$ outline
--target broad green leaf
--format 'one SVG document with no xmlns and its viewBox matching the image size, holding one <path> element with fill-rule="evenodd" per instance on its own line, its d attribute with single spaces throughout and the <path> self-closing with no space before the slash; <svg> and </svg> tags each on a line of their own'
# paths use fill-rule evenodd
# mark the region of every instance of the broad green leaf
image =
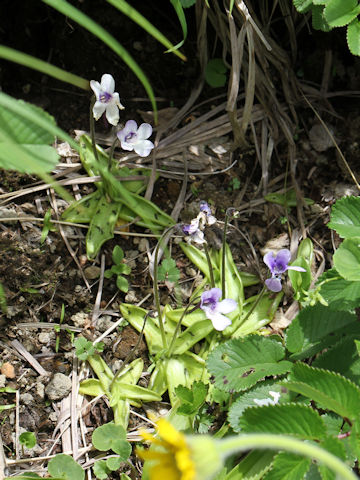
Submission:
<svg viewBox="0 0 360 480">
<path fill-rule="evenodd" d="M 208 386 L 201 382 L 196 381 L 192 384 L 191 389 L 184 386 L 180 385 L 175 388 L 175 392 L 177 396 L 180 400 L 181 404 L 177 411 L 180 414 L 188 415 L 192 415 L 198 413 L 199 409 L 203 404 L 207 395 L 208 391 Z"/>
<path fill-rule="evenodd" d="M 124 460 L 123 461 L 121 457 L 111 457 L 106 460 L 106 463 L 109 469 L 113 471 L 117 470 L 119 469 L 121 464 Z"/>
<path fill-rule="evenodd" d="M 295 295 L 301 295 L 302 291 L 307 291 L 309 288 L 312 281 L 312 277 L 310 265 L 307 260 L 303 257 L 298 257 L 295 261 L 291 263 L 291 266 L 296 266 L 304 268 L 306 272 L 301 272 L 293 270 L 288 270 L 288 275 L 295 293 Z"/>
<path fill-rule="evenodd" d="M 42 172 L 51 172 L 57 163 L 60 157 L 54 148 L 48 145 L 40 145 L 16 144 L 8 142 L 0 142 L 0 167 L 9 170 L 16 170 L 20 172 L 32 174 L 31 173 L 38 174 Z M 19 148 L 23 149 L 32 159 L 32 163 L 30 164 L 25 156 L 19 156 Z"/>
<path fill-rule="evenodd" d="M 116 245 L 113 250 L 112 255 L 112 257 L 113 263 L 117 265 L 121 263 L 124 257 L 124 253 L 122 249 L 119 245 Z"/>
<path fill-rule="evenodd" d="M 71 456 L 63 454 L 58 454 L 48 462 L 48 471 L 52 477 L 58 477 L 62 478 L 66 480 L 84 480 L 85 476 L 85 472 L 82 468 Z"/>
<path fill-rule="evenodd" d="M 93 471 L 97 479 L 103 480 L 107 479 L 110 473 L 111 473 L 111 469 L 107 466 L 107 462 L 104 460 L 99 460 L 94 463 L 93 467 Z"/>
<path fill-rule="evenodd" d="M 90 223 L 91 220 L 97 209 L 97 205 L 104 194 L 105 193 L 98 189 L 97 190 L 88 195 L 84 196 L 79 200 L 72 202 L 69 206 L 63 213 L 60 218 L 64 221 L 75 223 Z"/>
<path fill-rule="evenodd" d="M 332 208 L 330 222 L 326 225 L 330 228 L 334 229 L 340 236 L 344 238 L 360 236 L 360 197 L 348 196 L 337 200 Z"/>
<path fill-rule="evenodd" d="M 319 404 L 324 409 L 333 411 L 338 414 L 351 420 L 355 419 L 359 416 L 360 394 L 360 388 L 346 378 L 336 373 L 321 369 L 314 368 L 302 363 L 296 363 L 293 368 L 288 381 L 281 383 L 287 388 L 308 397 Z"/>
<path fill-rule="evenodd" d="M 44 128 L 38 125 L 33 123 L 28 119 L 17 113 L 10 111 L 2 106 L 0 106 L 0 129 L 8 133 L 14 141 L 21 144 L 48 145 L 54 142 L 54 135 Z M 16 100 L 16 101 L 21 109 L 27 108 L 34 113 L 53 125 L 55 125 L 55 118 L 41 108 L 21 100 Z"/>
<path fill-rule="evenodd" d="M 127 460 L 131 452 L 131 445 L 127 442 L 126 437 L 126 433 L 125 429 L 121 426 L 113 423 L 107 423 L 95 429 L 92 435 L 92 442 L 95 448 L 101 451 L 106 451 L 111 449 L 121 457 L 123 461 Z"/>
<path fill-rule="evenodd" d="M 286 452 L 280 452 L 275 458 L 271 470 L 265 475 L 264 480 L 284 480 L 286 477 L 286 480 L 303 480 L 304 476 L 308 470 L 311 463 L 311 459 L 298 455 Z"/>
<path fill-rule="evenodd" d="M 34 433 L 32 432 L 22 432 L 24 433 L 20 434 L 19 439 L 20 444 L 25 446 L 25 447 L 30 449 L 34 447 L 36 444 L 36 437 Z"/>
<path fill-rule="evenodd" d="M 356 335 L 350 335 L 343 339 L 316 358 L 312 364 L 313 367 L 327 369 L 339 373 L 348 378 L 357 384 L 360 384 L 360 361 L 355 342 L 355 336 L 359 337 Z"/>
<path fill-rule="evenodd" d="M 98 379 L 85 379 L 80 383 L 79 392 L 82 395 L 98 396 L 106 394 L 106 392 Z"/>
<path fill-rule="evenodd" d="M 312 0 L 293 0 L 293 3 L 297 11 L 301 13 L 306 13 L 310 8 L 313 2 Z"/>
<path fill-rule="evenodd" d="M 254 407 L 258 406 L 255 400 L 266 400 L 264 399 L 274 400 L 272 396 L 269 392 L 277 392 L 281 393 L 279 403 L 291 402 L 291 396 L 289 392 L 285 392 L 282 386 L 278 384 L 276 380 L 267 380 L 257 384 L 253 387 L 239 396 L 231 405 L 228 411 L 228 421 L 235 432 L 240 432 L 240 420 L 245 409 L 249 407 Z"/>
<path fill-rule="evenodd" d="M 318 283 L 321 287 L 320 292 L 321 295 L 328 304 L 331 310 L 342 310 L 344 311 L 353 309 L 360 305 L 360 281 L 356 282 L 347 280 L 340 276 L 338 272 L 334 268 L 327 271 L 319 278 Z"/>
<path fill-rule="evenodd" d="M 292 358 L 300 359 L 312 355 L 321 350 L 330 344 L 335 343 L 344 333 L 344 327 L 356 322 L 356 315 L 346 312 L 338 312 L 332 311 L 321 305 L 316 305 L 313 307 L 307 307 L 302 310 L 287 329 L 286 336 L 286 346 L 289 351 L 293 353 Z"/>
<path fill-rule="evenodd" d="M 299 436 L 304 439 L 314 439 L 318 440 L 324 437 L 326 433 L 325 426 L 321 418 L 316 411 L 309 407 L 298 404 L 287 404 L 279 405 L 280 404 L 260 407 L 252 407 L 245 410 L 240 420 L 240 426 L 242 431 L 248 433 L 260 433 L 289 434 Z"/>
<path fill-rule="evenodd" d="M 331 27 L 341 27 L 346 25 L 350 23 L 360 12 L 360 6 L 356 0 L 331 0 L 325 8 L 324 12 L 324 16 L 326 20 Z"/>
<path fill-rule="evenodd" d="M 188 8 L 194 5 L 195 5 L 196 1 L 197 0 L 180 0 L 181 4 L 182 4 L 183 8 Z"/>
<path fill-rule="evenodd" d="M 116 285 L 119 290 L 125 293 L 127 293 L 129 288 L 129 284 L 127 279 L 122 276 L 118 275 L 116 281 Z"/>
<path fill-rule="evenodd" d="M 95 212 L 91 220 L 89 228 L 86 237 L 86 248 L 88 259 L 94 259 L 102 246 L 105 242 L 113 237 L 116 224 L 121 206 L 119 203 L 108 202 L 105 194 L 99 201 Z"/>
<path fill-rule="evenodd" d="M 360 237 L 352 237 L 344 240 L 336 251 L 333 257 L 334 265 L 336 269 L 341 276 L 347 280 L 354 281 L 360 281 Z"/>
<path fill-rule="evenodd" d="M 324 6 L 322 5 L 313 5 L 311 9 L 312 13 L 312 27 L 316 30 L 320 30 L 326 32 L 328 32 L 333 28 L 329 26 L 329 25 L 325 19 L 324 14 Z"/>
<path fill-rule="evenodd" d="M 253 450 L 243 458 L 225 477 L 224 475 L 224 480 L 261 480 L 266 472 L 270 467 L 272 463 L 275 453 L 269 450 Z M 215 480 L 218 480 L 218 477 L 215 477 Z"/>
<path fill-rule="evenodd" d="M 214 58 L 210 60 L 206 66 L 205 71 L 205 80 L 210 86 L 214 88 L 218 87 L 222 87 L 226 84 L 227 78 L 226 71 L 227 73 L 227 68 L 221 58 Z"/>
<path fill-rule="evenodd" d="M 347 30 L 347 39 L 348 47 L 351 53 L 358 56 L 360 55 L 360 23 L 357 17 L 348 25 Z"/>
<path fill-rule="evenodd" d="M 272 375 L 280 375 L 290 371 L 292 364 L 284 360 L 285 350 L 281 343 L 273 339 L 261 336 L 253 335 L 245 338 L 234 339 L 224 343 L 213 350 L 209 356 L 207 363 L 208 369 L 211 375 L 215 377 L 215 385 L 219 388 L 226 391 L 232 390 L 237 391 L 245 390 L 251 387 L 264 377 Z"/>
</svg>

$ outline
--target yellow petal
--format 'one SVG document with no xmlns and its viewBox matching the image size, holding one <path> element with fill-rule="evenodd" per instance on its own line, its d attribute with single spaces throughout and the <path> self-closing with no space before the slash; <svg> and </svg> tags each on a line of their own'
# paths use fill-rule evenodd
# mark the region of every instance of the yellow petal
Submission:
<svg viewBox="0 0 360 480">
<path fill-rule="evenodd" d="M 175 464 L 174 466 L 170 465 L 162 464 L 161 463 L 151 468 L 150 473 L 150 480 L 182 480 L 182 477 L 179 471 L 177 470 Z"/>
<path fill-rule="evenodd" d="M 171 445 L 177 448 L 186 447 L 186 443 L 185 436 L 181 433 L 176 430 L 169 422 L 164 419 L 160 419 L 157 423 L 160 437 L 166 442 Z"/>
</svg>

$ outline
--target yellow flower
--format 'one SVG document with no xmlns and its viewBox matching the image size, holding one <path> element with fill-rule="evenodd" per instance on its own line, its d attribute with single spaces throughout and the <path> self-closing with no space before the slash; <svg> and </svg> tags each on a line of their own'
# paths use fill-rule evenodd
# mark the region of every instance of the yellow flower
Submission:
<svg viewBox="0 0 360 480">
<path fill-rule="evenodd" d="M 187 436 L 178 431 L 165 419 L 161 419 L 157 422 L 158 432 L 157 438 L 146 432 L 142 432 L 142 437 L 147 441 L 160 448 L 151 448 L 147 450 L 139 449 L 137 451 L 138 456 L 144 460 L 152 460 L 149 472 L 150 480 L 200 480 L 209 478 L 221 467 L 222 463 L 216 449 L 214 441 L 207 435 Z"/>
</svg>

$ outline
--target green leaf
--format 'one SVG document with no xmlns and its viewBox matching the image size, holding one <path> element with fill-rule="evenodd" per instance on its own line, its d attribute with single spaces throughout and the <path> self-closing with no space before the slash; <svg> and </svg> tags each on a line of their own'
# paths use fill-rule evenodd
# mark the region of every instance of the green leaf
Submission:
<svg viewBox="0 0 360 480">
<path fill-rule="evenodd" d="M 231 405 L 228 412 L 228 421 L 235 432 L 240 432 L 240 420 L 245 409 L 249 407 L 255 407 L 258 405 L 255 400 L 266 400 L 264 399 L 274 400 L 272 396 L 269 392 L 277 392 L 281 393 L 279 403 L 291 402 L 291 396 L 289 392 L 285 392 L 282 386 L 275 380 L 267 380 L 257 384 L 246 392 L 241 394 Z"/>
<path fill-rule="evenodd" d="M 269 472 L 265 475 L 264 480 L 284 480 L 286 477 L 286 480 L 303 480 L 304 476 L 308 470 L 311 463 L 311 459 L 298 455 L 286 452 L 282 452 L 275 456 L 272 468 Z"/>
<path fill-rule="evenodd" d="M 356 0 L 331 0 L 327 5 L 324 10 L 324 16 L 326 20 L 331 27 L 341 27 L 346 25 L 350 23 L 360 12 L 360 6 Z"/>
<path fill-rule="evenodd" d="M 295 295 L 301 295 L 302 291 L 307 291 L 309 288 L 312 281 L 312 277 L 311 270 L 310 266 L 307 260 L 303 257 L 298 257 L 295 261 L 291 263 L 291 266 L 296 266 L 304 268 L 306 272 L 301 272 L 293 270 L 288 270 L 288 275 L 295 293 Z"/>
<path fill-rule="evenodd" d="M 111 449 L 121 457 L 121 461 L 126 461 L 131 453 L 131 447 L 130 443 L 126 441 L 126 433 L 125 429 L 121 426 L 113 423 L 107 423 L 95 429 L 92 436 L 92 442 L 95 448 L 101 451 L 106 451 Z"/>
<path fill-rule="evenodd" d="M 94 463 L 93 467 L 93 471 L 96 477 L 97 478 L 101 480 L 105 480 L 111 472 L 112 471 L 108 468 L 107 463 L 105 460 L 99 460 Z"/>
<path fill-rule="evenodd" d="M 227 73 L 227 68 L 223 62 L 221 58 L 214 58 L 210 60 L 206 66 L 205 71 L 205 79 L 208 84 L 213 88 L 225 86 L 227 80 L 226 71 Z"/>
<path fill-rule="evenodd" d="M 121 464 L 124 461 L 120 458 L 122 457 L 111 457 L 106 460 L 107 467 L 111 470 L 114 471 L 119 469 Z"/>
<path fill-rule="evenodd" d="M 327 271 L 319 278 L 318 283 L 321 287 L 320 294 L 328 304 L 330 309 L 335 310 L 351 310 L 360 305 L 360 282 L 348 281 L 341 277 L 337 271 L 334 268 Z"/>
<path fill-rule="evenodd" d="M 219 388 L 227 391 L 231 390 L 238 391 L 245 390 L 251 387 L 264 377 L 272 375 L 280 375 L 289 371 L 292 365 L 290 362 L 283 360 L 285 355 L 285 349 L 279 342 L 274 339 L 255 335 L 244 338 L 234 339 L 224 343 L 213 350 L 209 356 L 207 363 L 208 370 L 215 378 L 215 385 Z"/>
<path fill-rule="evenodd" d="M 339 373 L 348 378 L 357 384 L 360 384 L 360 357 L 359 357 L 355 342 L 355 336 L 359 336 L 357 334 L 342 339 L 336 344 L 317 357 L 312 364 L 313 367 L 327 369 Z"/>
<path fill-rule="evenodd" d="M 333 411 L 343 417 L 353 420 L 357 418 L 359 414 L 360 396 L 360 389 L 354 383 L 337 373 L 311 367 L 303 363 L 298 363 L 294 365 L 288 381 L 281 383 L 287 388 L 308 397 L 312 400 L 319 403 L 322 408 Z"/>
<path fill-rule="evenodd" d="M 332 311 L 328 308 L 321 305 L 316 305 L 313 307 L 307 307 L 301 311 L 288 328 L 286 334 L 286 348 L 293 354 L 291 358 L 301 359 L 313 355 L 329 345 L 336 342 L 344 333 L 344 327 L 356 322 L 356 315 L 346 312 L 338 312 Z"/>
<path fill-rule="evenodd" d="M 301 13 L 305 13 L 310 9 L 313 2 L 312 0 L 293 0 L 293 3 L 297 11 Z"/>
<path fill-rule="evenodd" d="M 12 143 L 0 142 L 0 167 L 5 169 L 16 170 L 23 173 L 36 174 L 43 172 L 50 172 L 56 165 L 60 157 L 59 156 L 53 147 L 46 145 L 24 145 L 26 144 L 16 145 Z M 32 164 L 28 164 L 23 156 L 19 156 L 19 148 L 23 149 L 32 159 Z"/>
<path fill-rule="evenodd" d="M 336 269 L 341 276 L 347 280 L 354 281 L 360 281 L 360 237 L 352 237 L 344 240 L 335 253 L 333 257 L 334 265 Z"/>
<path fill-rule="evenodd" d="M 316 411 L 309 407 L 298 404 L 280 404 L 260 407 L 252 407 L 245 410 L 240 420 L 240 426 L 243 432 L 250 433 L 260 433 L 289 434 L 299 436 L 304 439 L 313 439 L 318 440 L 324 437 L 326 433 L 325 426 L 321 418 Z"/>
<path fill-rule="evenodd" d="M 32 432 L 22 432 L 24 433 L 20 434 L 19 439 L 20 444 L 25 446 L 25 447 L 30 449 L 34 447 L 36 444 L 36 437 L 34 433 Z"/>
<path fill-rule="evenodd" d="M 124 257 L 124 253 L 122 249 L 119 245 L 116 245 L 113 250 L 112 255 L 112 257 L 113 263 L 117 265 L 121 263 Z"/>
<path fill-rule="evenodd" d="M 205 401 L 208 391 L 208 386 L 201 382 L 197 381 L 192 384 L 191 389 L 184 386 L 180 385 L 175 388 L 175 394 L 179 399 L 181 403 L 180 407 L 177 409 L 177 413 L 185 415 L 192 415 L 198 413 L 200 408 Z"/>
<path fill-rule="evenodd" d="M 170 282 L 174 282 L 174 283 L 178 281 L 180 277 L 180 272 L 176 265 L 176 263 L 174 259 L 170 258 L 165 258 L 162 262 L 158 270 L 158 279 L 159 281 L 163 281 L 167 280 Z"/>
<path fill-rule="evenodd" d="M 329 32 L 332 29 L 325 19 L 324 14 L 324 6 L 322 5 L 313 5 L 311 9 L 312 13 L 312 25 L 315 30 L 320 30 L 325 32 Z"/>
<path fill-rule="evenodd" d="M 126 293 L 127 291 L 128 293 L 129 285 L 128 280 L 125 278 L 119 275 L 118 274 L 116 281 L 116 285 L 119 290 Z"/>
<path fill-rule="evenodd" d="M 337 200 L 331 211 L 330 222 L 326 225 L 330 228 L 334 229 L 341 237 L 345 238 L 357 236 L 360 236 L 360 197 L 348 196 Z"/>
<path fill-rule="evenodd" d="M 224 480 L 258 480 L 262 479 L 265 473 L 270 467 L 272 463 L 275 453 L 269 450 L 253 450 L 243 458 L 224 478 Z M 219 480 L 217 476 L 214 479 Z"/>
<path fill-rule="evenodd" d="M 351 53 L 358 56 L 360 55 L 360 23 L 357 17 L 348 25 L 347 30 L 347 39 L 348 47 Z"/>
<path fill-rule="evenodd" d="M 188 8 L 194 5 L 195 5 L 196 1 L 197 0 L 180 0 L 181 4 L 182 4 L 183 8 Z"/>
<path fill-rule="evenodd" d="M 52 477 L 59 477 L 63 478 L 67 480 L 84 480 L 85 476 L 85 472 L 82 468 L 71 456 L 63 454 L 58 454 L 48 462 L 48 471 Z"/>
<path fill-rule="evenodd" d="M 346 451 L 343 443 L 337 438 L 328 437 L 320 441 L 320 446 L 334 455 L 338 457 L 343 461 L 346 461 Z M 336 474 L 331 470 L 324 465 L 320 464 L 318 466 L 322 479 L 323 480 L 336 480 Z"/>
<path fill-rule="evenodd" d="M 96 396 L 103 395 L 107 393 L 104 389 L 100 381 L 100 380 L 91 378 L 93 379 L 86 379 L 84 380 L 80 383 L 79 392 L 82 395 L 88 395 L 96 397 Z"/>
</svg>

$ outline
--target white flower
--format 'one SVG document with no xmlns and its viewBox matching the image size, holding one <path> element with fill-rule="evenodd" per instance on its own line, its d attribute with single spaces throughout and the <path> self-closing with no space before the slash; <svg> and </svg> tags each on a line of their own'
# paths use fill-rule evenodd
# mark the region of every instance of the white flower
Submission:
<svg viewBox="0 0 360 480">
<path fill-rule="evenodd" d="M 117 135 L 121 143 L 122 149 L 130 151 L 134 150 L 139 156 L 144 157 L 148 156 L 153 148 L 154 148 L 154 144 L 148 139 L 152 133 L 152 129 L 151 124 L 143 123 L 138 127 L 136 122 L 134 120 L 130 120 L 126 122 L 124 129 L 120 130 Z"/>
<path fill-rule="evenodd" d="M 115 91 L 115 82 L 113 77 L 109 74 L 103 74 L 101 80 L 101 84 L 94 80 L 90 80 L 90 86 L 96 97 L 96 101 L 93 108 L 93 116 L 97 121 L 105 111 L 106 117 L 109 123 L 115 126 L 119 121 L 119 109 L 124 109 L 124 106 L 120 102 L 119 94 Z"/>
<path fill-rule="evenodd" d="M 273 397 L 273 399 L 268 398 L 264 399 L 254 399 L 254 403 L 255 403 L 259 406 L 265 406 L 272 405 L 276 405 L 279 401 L 281 395 L 280 392 L 269 391 L 269 395 Z"/>
<path fill-rule="evenodd" d="M 222 294 L 221 289 L 217 288 L 213 288 L 208 291 L 206 291 L 201 295 L 200 308 L 204 311 L 206 316 L 212 323 L 215 330 L 222 331 L 228 326 L 232 323 L 230 319 L 222 314 L 227 314 L 233 312 L 237 307 L 237 302 L 232 299 L 226 299 L 219 301 Z"/>
</svg>

